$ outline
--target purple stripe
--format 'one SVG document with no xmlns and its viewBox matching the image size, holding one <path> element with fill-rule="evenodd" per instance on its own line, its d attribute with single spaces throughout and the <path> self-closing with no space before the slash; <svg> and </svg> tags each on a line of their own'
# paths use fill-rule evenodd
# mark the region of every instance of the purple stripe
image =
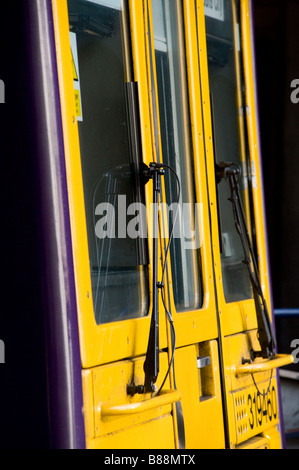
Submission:
<svg viewBox="0 0 299 470">
<path fill-rule="evenodd" d="M 29 0 L 28 11 L 32 57 L 32 91 L 34 95 L 35 117 L 41 198 L 42 230 L 42 259 L 45 276 L 45 323 L 47 342 L 48 391 L 51 448 L 85 448 L 85 438 L 81 370 L 76 298 L 70 224 L 62 124 L 52 8 L 51 0 Z"/>
</svg>

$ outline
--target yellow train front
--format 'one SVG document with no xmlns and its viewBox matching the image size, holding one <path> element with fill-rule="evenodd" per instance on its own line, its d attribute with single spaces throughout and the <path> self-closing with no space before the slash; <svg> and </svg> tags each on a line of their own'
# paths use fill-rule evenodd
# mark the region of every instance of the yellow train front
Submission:
<svg viewBox="0 0 299 470">
<path fill-rule="evenodd" d="M 48 380 L 52 433 L 57 446 L 108 449 L 282 448 L 281 410 L 277 368 L 291 362 L 293 356 L 278 354 L 275 342 L 267 249 L 254 67 L 251 1 L 247 0 L 33 0 L 27 8 L 34 34 L 32 42 L 35 89 L 36 111 L 44 115 L 36 151 L 42 167 L 41 199 L 45 216 L 43 231 L 49 244 L 45 246 L 48 307 L 45 314 L 48 358 L 50 362 Z"/>
</svg>

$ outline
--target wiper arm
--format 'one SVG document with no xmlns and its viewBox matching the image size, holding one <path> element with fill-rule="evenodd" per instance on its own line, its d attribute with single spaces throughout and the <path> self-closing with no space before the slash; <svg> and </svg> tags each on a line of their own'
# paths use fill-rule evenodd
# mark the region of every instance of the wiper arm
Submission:
<svg viewBox="0 0 299 470">
<path fill-rule="evenodd" d="M 162 168 L 162 164 L 156 163 L 153 162 L 143 173 L 146 179 L 153 179 L 153 258 L 152 262 L 153 270 L 153 305 L 150 329 L 148 345 L 144 367 L 145 376 L 144 391 L 147 393 L 151 393 L 156 390 L 155 383 L 157 379 L 159 371 L 159 300 L 158 296 L 160 285 L 157 280 L 158 260 L 158 211 L 159 197 L 161 189 L 161 177 L 165 172 Z"/>
<path fill-rule="evenodd" d="M 163 165 L 158 163 L 152 162 L 149 167 L 143 164 L 141 179 L 145 185 L 151 178 L 153 181 L 153 257 L 152 261 L 153 271 L 153 304 L 150 328 L 149 337 L 146 356 L 144 364 L 145 380 L 144 385 L 138 385 L 132 384 L 127 387 L 127 393 L 133 396 L 137 393 L 139 394 L 148 393 L 152 393 L 156 391 L 155 383 L 159 373 L 159 289 L 163 285 L 157 281 L 158 265 L 158 211 L 159 199 L 161 188 L 161 177 L 165 172 L 162 168 Z"/>
<path fill-rule="evenodd" d="M 162 281 L 158 282 L 157 278 L 158 264 L 158 222 L 159 200 L 161 189 L 161 176 L 165 174 L 164 166 L 175 175 L 178 186 L 177 204 L 179 203 L 180 197 L 180 182 L 177 174 L 173 168 L 166 164 L 152 162 L 148 168 L 144 163 L 139 174 L 144 185 L 151 179 L 153 179 L 153 250 L 153 257 L 152 261 L 153 271 L 153 306 L 149 336 L 147 351 L 144 366 L 145 378 L 144 385 L 136 385 L 133 383 L 127 386 L 127 393 L 133 397 L 135 394 L 152 393 L 157 391 L 156 383 L 159 372 L 159 289 L 161 289 L 162 300 L 167 318 L 170 324 L 172 331 L 172 355 L 166 375 L 157 393 L 159 394 L 164 385 L 174 359 L 175 343 L 175 331 L 173 323 L 173 319 L 170 312 L 166 307 L 164 295 L 164 280 L 166 269 L 167 258 L 169 254 L 170 245 L 173 238 L 175 224 L 177 216 L 177 211 L 176 211 L 167 246 L 165 253 L 165 257 L 162 269 Z"/>
<path fill-rule="evenodd" d="M 263 293 L 257 263 L 248 228 L 242 200 L 240 193 L 239 181 L 241 173 L 241 169 L 237 164 L 228 162 L 216 164 L 216 180 L 218 184 L 223 178 L 229 180 L 231 192 L 231 196 L 230 200 L 232 203 L 235 226 L 241 241 L 245 258 L 242 262 L 247 265 L 253 292 L 256 310 L 258 327 L 258 337 L 262 351 L 252 351 L 251 356 L 251 361 L 259 356 L 263 358 L 271 358 L 275 356 L 275 341 L 267 305 Z"/>
</svg>

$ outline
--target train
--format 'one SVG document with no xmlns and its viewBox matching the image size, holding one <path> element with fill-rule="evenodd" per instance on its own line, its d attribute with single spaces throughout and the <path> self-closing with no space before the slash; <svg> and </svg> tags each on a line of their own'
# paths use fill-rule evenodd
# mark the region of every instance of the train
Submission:
<svg viewBox="0 0 299 470">
<path fill-rule="evenodd" d="M 5 25 L 1 32 L 1 83 L 5 84 L 5 97 L 1 109 L 1 141 L 3 160 L 4 227 L 3 260 L 7 283 L 0 329 L 1 344 L 5 347 L 5 364 L 1 365 L 1 447 L 88 449 L 276 449 L 283 448 L 283 425 L 278 368 L 291 364 L 294 356 L 277 351 L 266 229 L 255 67 L 252 2 L 248 0 L 25 0 L 2 7 Z"/>
</svg>

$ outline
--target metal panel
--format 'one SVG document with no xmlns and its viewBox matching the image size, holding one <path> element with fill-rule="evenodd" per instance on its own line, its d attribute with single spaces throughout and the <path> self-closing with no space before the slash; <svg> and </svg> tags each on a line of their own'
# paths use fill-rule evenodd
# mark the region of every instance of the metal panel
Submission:
<svg viewBox="0 0 299 470">
<path fill-rule="evenodd" d="M 82 410 L 82 392 L 78 332 L 76 314 L 76 304 L 70 232 L 62 127 L 61 120 L 59 91 L 56 62 L 55 41 L 53 28 L 52 5 L 51 0 L 32 0 L 28 5 L 28 12 L 32 58 L 32 75 L 36 116 L 35 126 L 37 143 L 41 197 L 43 247 L 43 262 L 45 290 L 45 324 L 47 339 L 48 365 L 48 391 L 51 446 L 55 448 L 77 448 L 85 446 L 84 425 Z"/>
</svg>

